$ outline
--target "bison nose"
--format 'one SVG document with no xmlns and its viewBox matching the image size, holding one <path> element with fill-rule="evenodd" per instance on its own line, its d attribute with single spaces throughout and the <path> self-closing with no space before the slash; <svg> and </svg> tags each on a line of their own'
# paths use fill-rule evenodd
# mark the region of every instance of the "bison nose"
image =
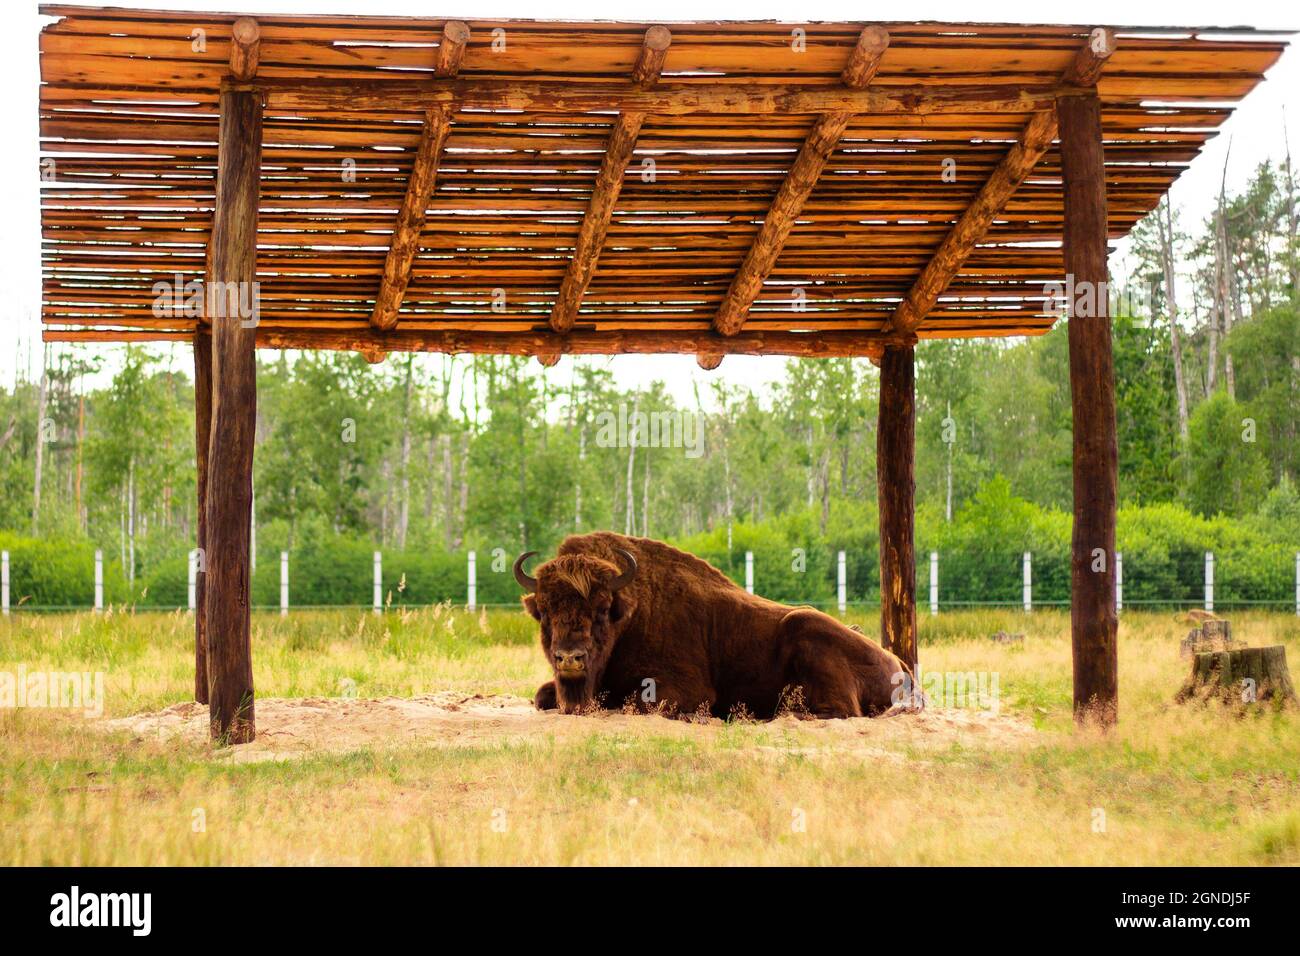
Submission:
<svg viewBox="0 0 1300 956">
<path fill-rule="evenodd" d="M 585 669 L 586 651 L 578 650 L 573 652 L 559 651 L 555 652 L 554 657 L 557 668 L 562 671 L 576 672 Z"/>
</svg>

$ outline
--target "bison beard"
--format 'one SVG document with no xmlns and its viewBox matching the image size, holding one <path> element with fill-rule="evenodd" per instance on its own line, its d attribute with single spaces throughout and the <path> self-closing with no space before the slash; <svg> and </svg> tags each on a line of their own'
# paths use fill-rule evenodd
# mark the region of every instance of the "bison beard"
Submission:
<svg viewBox="0 0 1300 956">
<path fill-rule="evenodd" d="M 556 678 L 538 689 L 535 706 L 573 714 L 597 706 L 635 705 L 638 709 L 690 715 L 705 711 L 719 718 L 742 712 L 766 720 L 795 698 L 810 715 L 832 718 L 881 715 L 895 705 L 920 704 L 910 695 L 912 676 L 899 658 L 835 619 L 811 608 L 792 608 L 749 594 L 708 563 L 655 540 L 599 532 L 566 538 L 554 559 L 539 566 L 533 579 L 522 568 L 533 553 L 522 555 L 515 565 L 516 578 L 525 589 L 524 606 L 541 625 L 541 645 Z"/>
</svg>

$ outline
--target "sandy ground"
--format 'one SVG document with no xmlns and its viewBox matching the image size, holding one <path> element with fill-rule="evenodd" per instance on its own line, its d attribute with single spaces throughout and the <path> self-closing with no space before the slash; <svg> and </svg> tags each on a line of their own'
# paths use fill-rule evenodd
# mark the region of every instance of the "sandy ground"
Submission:
<svg viewBox="0 0 1300 956">
<path fill-rule="evenodd" d="M 723 730 L 724 722 L 717 719 L 697 722 L 611 712 L 578 717 L 538 712 L 528 699 L 506 695 L 488 696 L 441 692 L 407 698 L 269 698 L 256 701 L 257 739 L 248 745 L 214 751 L 221 759 L 248 760 L 279 759 L 322 752 L 341 752 L 409 746 L 477 746 L 509 742 L 579 739 L 595 734 L 627 734 L 709 738 Z M 783 730 L 795 731 L 779 746 L 756 746 L 759 753 L 860 756 L 866 758 L 903 759 L 900 751 L 910 747 L 943 748 L 955 743 L 999 747 L 1023 746 L 1039 735 L 1025 719 L 986 711 L 932 707 L 923 712 L 881 719 L 799 720 L 789 717 L 758 725 L 779 737 Z M 180 740 L 198 747 L 208 748 L 208 711 L 206 706 L 187 701 L 159 711 L 99 722 L 106 731 L 128 731 L 140 739 Z"/>
</svg>

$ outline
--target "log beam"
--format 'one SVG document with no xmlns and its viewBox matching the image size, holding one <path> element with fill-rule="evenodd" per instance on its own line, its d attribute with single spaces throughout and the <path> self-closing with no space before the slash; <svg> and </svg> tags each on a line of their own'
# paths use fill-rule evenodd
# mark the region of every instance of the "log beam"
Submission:
<svg viewBox="0 0 1300 956">
<path fill-rule="evenodd" d="M 249 81 L 256 75 L 260 58 L 260 28 L 258 23 L 253 17 L 241 17 L 233 23 L 229 61 L 230 74 L 236 81 Z"/>
<path fill-rule="evenodd" d="M 851 113 L 835 112 L 818 118 L 775 196 L 759 230 L 713 320 L 713 327 L 720 335 L 733 335 L 740 330 L 778 259 L 801 211 L 853 117 Z M 874 77 L 890 40 L 887 30 L 877 26 L 870 26 L 863 29 L 842 73 L 842 83 L 848 89 L 865 89 Z"/>
<path fill-rule="evenodd" d="M 894 337 L 873 331 L 823 331 L 811 333 L 768 331 L 744 331 L 733 337 L 720 337 L 708 330 L 598 330 L 578 329 L 563 336 L 547 330 L 511 332 L 397 329 L 382 333 L 362 328 L 333 330 L 319 329 L 288 330 L 259 327 L 257 339 L 258 348 L 343 350 L 378 356 L 388 352 L 423 352 L 453 354 L 494 354 L 547 357 L 569 355 L 638 354 L 777 355 L 812 358 L 877 356 Z"/>
<path fill-rule="evenodd" d="M 1064 99 L 1059 106 L 1060 140 L 1065 209 L 1063 259 L 1077 297 L 1067 304 L 1069 360 L 1073 424 L 1073 521 L 1071 575 L 1071 606 L 1074 714 L 1078 722 L 1109 726 L 1118 719 L 1117 618 L 1115 599 L 1115 559 L 1118 463 L 1112 336 L 1106 287 L 1108 245 L 1106 184 L 1099 101 L 1094 97 Z"/>
<path fill-rule="evenodd" d="M 375 329 L 390 329 L 396 326 L 400 309 L 410 280 L 411 270 L 425 223 L 428 204 L 435 188 L 437 172 L 450 126 L 453 109 L 445 104 L 426 108 L 422 133 L 386 257 L 381 283 L 370 321 Z M 453 76 L 459 69 L 470 34 L 469 27 L 460 21 L 452 20 L 444 24 L 435 69 L 438 76 Z"/>
<path fill-rule="evenodd" d="M 917 690 L 917 625 L 915 598 L 914 489 L 915 410 L 914 347 L 910 345 L 893 345 L 885 348 L 880 359 L 880 393 L 878 411 L 877 444 L 878 496 L 880 548 L 881 644 L 900 658 L 909 670 L 913 690 Z"/>
<path fill-rule="evenodd" d="M 959 272 L 1000 213 L 1051 146 L 1057 134 L 1057 114 L 1054 106 L 1031 117 L 1018 140 L 994 170 L 973 201 L 954 225 L 896 310 L 892 320 L 895 331 L 906 333 L 915 331 Z M 1114 47 L 1114 34 L 1105 28 L 1094 30 L 1063 75 L 1064 92 L 1059 101 L 1063 102 L 1082 94 L 1082 86 L 1095 82 Z"/>
<path fill-rule="evenodd" d="M 257 290 L 256 281 L 257 233 L 263 114 L 259 97 L 251 92 L 228 91 L 221 94 L 217 192 L 212 239 L 213 292 L 208 298 L 212 328 L 212 409 L 207 465 L 205 549 L 205 603 L 210 729 L 215 741 L 233 744 L 253 741 L 255 729 L 250 639 L 250 552 L 253 448 L 256 405 L 255 363 Z"/>
<path fill-rule="evenodd" d="M 199 558 L 195 591 L 195 700 L 201 704 L 209 704 L 206 622 L 206 549 L 208 460 L 211 431 L 212 396 L 212 337 L 207 326 L 199 328 L 194 337 L 194 371 L 196 482 L 197 501 L 195 545 Z"/>
<path fill-rule="evenodd" d="M 731 83 L 703 84 L 661 84 L 651 89 L 640 89 L 628 83 L 604 80 L 572 82 L 477 79 L 305 79 L 262 77 L 251 84 L 228 84 L 228 88 L 260 90 L 268 108 L 277 112 L 422 111 L 437 108 L 563 113 L 639 112 L 669 116 L 700 114 L 760 115 L 847 112 L 852 114 L 923 115 L 1006 113 L 1032 113 L 1051 109 L 1057 99 L 1077 94 L 1076 88 L 1060 84 L 1036 85 L 1015 83 L 890 86 L 858 90 L 839 85 L 759 84 Z"/>
<path fill-rule="evenodd" d="M 550 317 L 550 326 L 557 334 L 572 330 L 584 295 L 594 273 L 599 256 L 604 246 L 609 225 L 646 113 L 639 111 L 620 113 L 614 121 L 604 156 L 576 242 L 573 253 Z M 633 82 L 639 89 L 649 89 L 658 81 L 671 41 L 671 33 L 665 26 L 653 26 L 646 31 L 639 56 L 633 71 Z"/>
</svg>

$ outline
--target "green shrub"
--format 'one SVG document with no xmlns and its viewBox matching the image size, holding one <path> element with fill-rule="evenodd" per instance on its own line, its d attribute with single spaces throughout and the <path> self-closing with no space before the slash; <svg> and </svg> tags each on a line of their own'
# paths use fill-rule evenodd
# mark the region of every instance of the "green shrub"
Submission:
<svg viewBox="0 0 1300 956">
<path fill-rule="evenodd" d="M 0 549 L 10 552 L 11 604 L 43 608 L 69 608 L 94 606 L 94 547 L 90 542 L 56 538 L 31 538 L 0 532 Z M 104 599 L 106 603 L 124 604 L 128 599 L 128 588 L 120 565 L 109 550 L 104 550 Z"/>
</svg>

